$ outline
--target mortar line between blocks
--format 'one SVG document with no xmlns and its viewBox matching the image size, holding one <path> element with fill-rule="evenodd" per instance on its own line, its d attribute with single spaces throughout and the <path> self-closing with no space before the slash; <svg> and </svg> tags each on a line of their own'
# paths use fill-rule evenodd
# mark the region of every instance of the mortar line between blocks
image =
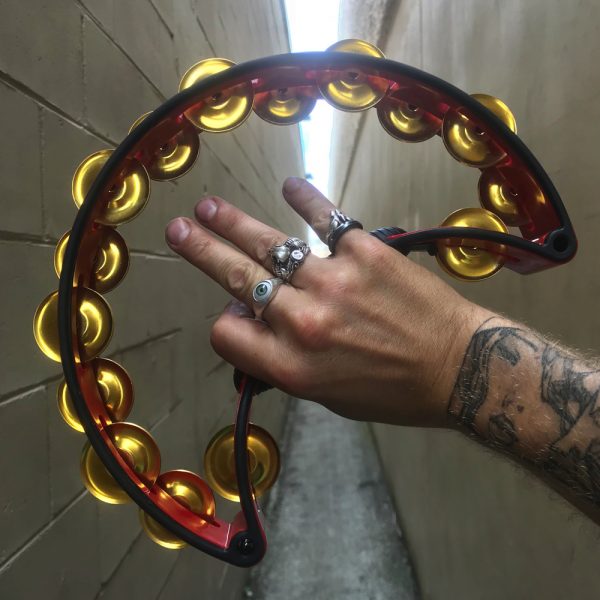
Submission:
<svg viewBox="0 0 600 600">
<path fill-rule="evenodd" d="M 361 113 L 357 130 L 346 170 L 344 174 L 343 184 L 340 193 L 338 208 L 341 208 L 344 199 L 347 186 L 348 186 L 352 169 L 356 156 L 358 147 L 365 123 L 366 113 Z"/>
<path fill-rule="evenodd" d="M 175 36 L 174 33 L 169 26 L 162 14 L 162 13 L 155 4 L 153 0 L 148 0 L 155 13 L 164 27 L 172 40 Z"/>
<path fill-rule="evenodd" d="M 127 557 L 131 552 L 134 546 L 138 540 L 142 538 L 142 533 L 141 528 L 136 536 L 130 544 L 120 560 L 115 567 L 106 580 L 101 582 L 100 588 L 97 593 L 94 597 L 94 600 L 99 600 L 112 579 L 113 579 L 119 569 Z"/>
<path fill-rule="evenodd" d="M 86 58 L 84 50 L 84 25 L 85 19 L 83 13 L 80 14 L 79 46 L 79 50 L 81 69 L 81 73 L 83 89 L 82 100 L 82 108 L 83 118 L 86 122 L 88 119 L 87 92 L 88 85 L 87 76 L 87 67 Z"/>
<path fill-rule="evenodd" d="M 18 558 L 30 548 L 47 531 L 68 511 L 76 504 L 88 494 L 87 490 L 84 490 L 76 496 L 57 513 L 53 517 L 52 519 L 36 532 L 15 551 L 0 564 L 0 576 L 14 564 Z"/>
<path fill-rule="evenodd" d="M 87 132 L 110 146 L 115 147 L 118 143 L 98 131 L 88 124 L 85 124 L 73 117 L 56 105 L 52 103 L 25 84 L 14 78 L 4 71 L 0 71 L 0 82 L 30 98 L 39 105 L 50 112 L 58 116 L 72 125 Z"/>
<path fill-rule="evenodd" d="M 104 27 L 102 23 L 94 14 L 94 13 L 83 4 L 82 0 L 75 0 L 75 2 L 82 12 L 90 21 L 106 38 L 130 63 L 146 82 L 150 85 L 163 103 L 167 98 L 160 89 L 127 52 L 108 32 Z"/>
<path fill-rule="evenodd" d="M 0 395 L 0 407 L 17 400 L 25 395 L 46 387 L 51 384 L 59 382 L 62 378 L 62 372 L 61 373 L 45 378 L 33 384 L 12 390 Z M 115 350 L 107 355 L 110 359 L 118 355 L 132 351 L 153 343 L 166 340 L 181 332 L 183 328 L 175 328 L 165 332 L 152 336 L 141 341 Z"/>
<path fill-rule="evenodd" d="M 202 24 L 199 17 L 196 14 L 196 21 L 207 43 L 213 54 L 213 56 L 217 56 L 217 54 L 214 47 L 211 42 L 207 34 L 207 33 Z"/>
<path fill-rule="evenodd" d="M 160 334 L 156 334 L 155 336 L 151 336 L 141 341 L 125 347 L 116 349 L 109 356 L 113 357 L 117 355 L 132 351 L 140 348 L 152 343 L 165 340 L 173 336 L 182 331 L 182 327 L 178 327 L 167 331 Z"/>
<path fill-rule="evenodd" d="M 38 129 L 39 149 L 38 147 L 40 166 L 39 164 L 40 174 L 40 180 L 39 185 L 41 217 L 41 227 L 42 235 L 46 238 L 47 230 L 47 213 L 46 209 L 44 188 L 45 174 L 44 164 L 45 158 L 45 136 L 44 115 L 42 107 L 38 105 L 37 107 L 38 115 Z"/>
<path fill-rule="evenodd" d="M 179 552 L 168 571 L 167 575 L 166 575 L 165 579 L 161 585 L 155 598 L 159 600 L 163 592 L 166 589 L 172 575 L 177 565 L 180 561 L 183 554 Z"/>
</svg>

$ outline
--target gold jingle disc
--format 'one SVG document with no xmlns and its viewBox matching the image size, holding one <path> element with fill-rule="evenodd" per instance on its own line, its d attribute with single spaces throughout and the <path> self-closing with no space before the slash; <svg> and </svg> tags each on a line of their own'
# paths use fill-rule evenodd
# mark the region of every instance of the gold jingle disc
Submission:
<svg viewBox="0 0 600 600">
<path fill-rule="evenodd" d="M 182 129 L 173 137 L 165 142 L 148 161 L 144 161 L 144 165 L 151 179 L 157 181 L 166 181 L 175 179 L 185 174 L 194 164 L 199 153 L 200 145 L 198 134 L 194 127 L 186 121 L 182 125 Z M 130 132 L 136 127 L 151 113 L 148 112 L 138 118 L 130 128 Z"/>
<path fill-rule="evenodd" d="M 79 355 L 78 360 L 85 362 L 94 358 L 102 352 L 110 340 L 112 333 L 112 316 L 109 306 L 100 294 L 88 288 L 78 288 L 73 291 L 78 305 L 77 324 L 77 329 L 79 337 Z M 53 292 L 42 301 L 35 313 L 33 324 L 34 337 L 41 351 L 51 359 L 57 362 L 61 362 L 58 328 L 58 292 Z"/>
<path fill-rule="evenodd" d="M 380 123 L 387 132 L 395 138 L 407 142 L 422 142 L 437 134 L 441 127 L 441 120 L 417 106 L 408 102 L 390 97 L 380 102 L 377 106 L 377 112 Z"/>
<path fill-rule="evenodd" d="M 84 447 L 80 465 L 80 473 L 85 486 L 91 494 L 100 500 L 112 504 L 124 504 L 130 502 L 130 498 L 107 470 L 88 441 Z"/>
<path fill-rule="evenodd" d="M 278 125 L 286 125 L 295 124 L 307 118 L 315 106 L 316 102 L 316 98 L 305 88 L 290 88 L 284 87 L 279 89 L 256 94 L 253 107 L 255 113 L 264 120 L 270 123 Z"/>
<path fill-rule="evenodd" d="M 483 171 L 478 182 L 478 189 L 480 202 L 482 207 L 499 216 L 507 226 L 518 226 L 527 222 L 527 217 L 523 215 L 518 203 L 519 199 L 519 194 L 516 187 L 506 178 L 500 170 L 491 168 Z"/>
<path fill-rule="evenodd" d="M 185 116 L 199 129 L 211 132 L 224 132 L 232 130 L 242 124 L 251 113 L 253 101 L 253 89 L 252 84 L 248 82 L 223 91 L 216 92 L 209 98 L 205 99 L 185 112 Z M 182 78 L 179 88 L 180 92 L 192 86 L 202 80 L 215 74 L 232 67 L 236 64 L 230 60 L 219 58 L 211 58 L 200 61 L 189 69 Z"/>
<path fill-rule="evenodd" d="M 179 503 L 197 515 L 214 517 L 215 511 L 215 502 L 213 493 L 208 484 L 197 475 L 189 471 L 183 470 L 173 470 L 161 474 L 155 484 Z M 140 509 L 139 513 L 142 526 L 149 537 L 158 544 L 169 549 L 181 549 L 187 544 L 164 527 L 146 513 Z M 202 525 L 207 523 L 199 517 L 198 523 Z"/>
<path fill-rule="evenodd" d="M 131 412 L 134 400 L 134 394 L 132 382 L 124 368 L 114 361 L 104 358 L 99 358 L 94 360 L 92 367 L 95 373 L 99 392 L 111 421 L 116 422 L 125 420 Z M 57 396 L 59 412 L 68 425 L 79 432 L 85 432 L 80 422 L 64 379 L 59 386 Z"/>
<path fill-rule="evenodd" d="M 480 168 L 490 167 L 496 164 L 506 156 L 504 152 L 492 142 L 489 135 L 459 110 L 449 110 L 445 115 L 443 120 L 442 135 L 447 150 L 454 158 L 468 165 Z M 472 96 L 498 117 L 512 132 L 517 133 L 516 122 L 512 113 L 505 103 L 494 97 L 483 94 L 473 94 Z"/>
<path fill-rule="evenodd" d="M 524 171 L 515 167 L 493 167 L 482 171 L 478 185 L 480 204 L 486 209 L 498 215 L 509 226 L 523 226 L 530 222 L 539 211 L 544 209 L 546 205 L 546 200 L 543 193 L 538 185 L 532 177 Z"/>
<path fill-rule="evenodd" d="M 239 502 L 239 495 L 237 486 L 234 451 L 234 426 L 230 425 L 219 431 L 209 443 L 205 452 L 204 463 L 206 478 L 213 489 L 226 499 Z M 280 465 L 279 451 L 276 443 L 270 434 L 264 429 L 254 424 L 250 424 L 248 434 L 248 450 L 250 477 L 256 497 L 260 496 L 273 486 L 278 476 Z"/>
<path fill-rule="evenodd" d="M 384 96 L 388 90 L 389 84 L 387 80 L 376 77 L 369 77 L 357 69 L 348 69 L 341 78 L 331 80 L 331 76 L 321 77 L 319 84 L 320 91 L 325 100 L 332 105 L 342 110 L 351 112 L 365 110 L 377 104 Z M 348 39 L 339 41 L 331 46 L 326 50 L 333 52 L 345 52 L 359 54 L 364 54 L 380 58 L 384 58 L 383 52 L 368 42 L 356 39 Z"/>
<path fill-rule="evenodd" d="M 106 208 L 96 217 L 96 221 L 105 225 L 114 226 L 130 221 L 140 213 L 146 205 L 150 192 L 150 183 L 148 175 L 143 165 L 134 159 L 127 159 L 124 166 L 124 173 L 119 180 L 108 192 L 108 202 Z M 113 150 L 101 150 L 87 157 L 78 167 L 72 181 L 72 194 L 76 205 L 80 207 L 94 181 L 111 154 Z"/>
<path fill-rule="evenodd" d="M 129 466 L 148 487 L 152 487 L 160 474 L 160 453 L 155 441 L 147 431 L 133 423 L 115 423 L 107 426 L 107 431 L 119 453 Z M 105 502 L 113 504 L 122 504 L 130 501 L 129 497 L 108 471 L 88 441 L 83 450 L 80 468 L 82 479 L 87 489 L 97 498 Z"/>
<path fill-rule="evenodd" d="M 500 99 L 487 94 L 476 93 L 471 95 L 471 96 L 482 104 L 504 123 L 513 133 L 517 133 L 517 126 L 515 118 L 508 106 Z"/>
<path fill-rule="evenodd" d="M 127 273 L 129 265 L 129 251 L 123 238 L 115 229 L 108 227 L 103 227 L 99 233 L 100 241 L 94 261 L 94 275 L 93 280 L 90 284 L 93 289 L 100 293 L 106 293 L 118 285 Z M 62 236 L 57 245 L 54 256 L 54 266 L 56 274 L 60 277 L 65 252 L 69 238 L 70 231 Z"/>
<path fill-rule="evenodd" d="M 496 273 L 503 265 L 504 261 L 502 257 L 489 251 L 470 246 L 461 245 L 453 246 L 447 246 L 438 242 L 436 258 L 441 267 L 451 275 L 460 279 L 475 281 L 489 277 Z M 480 208 L 465 208 L 456 211 L 449 215 L 440 227 L 472 227 L 504 233 L 508 233 L 507 228 L 500 218 L 491 212 Z"/>
</svg>

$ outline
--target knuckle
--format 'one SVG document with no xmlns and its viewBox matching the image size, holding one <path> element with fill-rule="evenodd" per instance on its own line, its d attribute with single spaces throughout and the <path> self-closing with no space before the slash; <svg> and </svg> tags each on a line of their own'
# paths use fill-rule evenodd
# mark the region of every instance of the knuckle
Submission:
<svg viewBox="0 0 600 600">
<path fill-rule="evenodd" d="M 381 264 L 382 260 L 384 260 L 388 249 L 381 241 L 369 235 L 362 235 L 355 240 L 351 247 L 351 250 L 355 259 L 364 265 L 370 267 L 374 267 Z"/>
<path fill-rule="evenodd" d="M 236 210 L 230 210 L 231 207 L 224 204 L 220 202 L 217 212 L 221 227 L 225 229 L 235 229 L 239 224 L 240 217 Z"/>
<path fill-rule="evenodd" d="M 311 223 L 311 227 L 317 232 L 324 234 L 328 231 L 330 220 L 330 210 L 321 210 L 314 216 Z"/>
<path fill-rule="evenodd" d="M 257 259 L 264 264 L 270 262 L 269 255 L 269 249 L 275 245 L 281 244 L 283 242 L 272 232 L 260 232 L 255 238 L 252 246 L 255 250 Z"/>
<path fill-rule="evenodd" d="M 216 214 L 220 216 L 221 222 L 221 226 L 227 229 L 231 229 L 231 230 L 243 227 L 243 222 L 245 214 L 233 206 L 222 201 Z"/>
<path fill-rule="evenodd" d="M 209 249 L 211 245 L 211 240 L 209 236 L 197 233 L 190 236 L 190 243 L 189 247 L 192 254 L 198 256 L 205 254 Z"/>
<path fill-rule="evenodd" d="M 339 299 L 345 296 L 350 296 L 354 294 L 358 291 L 359 284 L 359 280 L 356 268 L 352 265 L 346 265 L 338 270 L 330 281 L 329 285 L 331 289 L 332 295 Z"/>
<path fill-rule="evenodd" d="M 340 259 L 337 263 L 335 268 L 323 273 L 319 273 L 318 277 L 314 280 L 314 288 L 321 303 L 326 306 L 331 305 L 337 306 L 343 303 L 345 299 L 350 298 L 354 295 L 361 292 L 363 288 L 364 274 L 359 274 L 359 270 L 352 260 Z"/>
<path fill-rule="evenodd" d="M 322 308 L 318 310 L 310 310 L 304 309 L 298 310 L 290 314 L 291 327 L 295 337 L 302 349 L 310 351 L 324 350 L 330 346 L 330 340 L 331 324 L 326 310 Z"/>
<path fill-rule="evenodd" d="M 251 283 L 256 279 L 255 275 L 256 269 L 250 261 L 237 259 L 232 261 L 228 261 L 224 266 L 225 279 L 228 289 L 234 294 L 242 294 L 247 291 Z"/>
</svg>

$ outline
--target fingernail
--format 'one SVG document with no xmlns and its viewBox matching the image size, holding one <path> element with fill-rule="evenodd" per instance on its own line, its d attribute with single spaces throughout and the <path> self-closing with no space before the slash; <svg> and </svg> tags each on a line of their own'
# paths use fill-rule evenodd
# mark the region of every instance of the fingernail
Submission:
<svg viewBox="0 0 600 600">
<path fill-rule="evenodd" d="M 296 192 L 301 186 L 303 182 L 303 179 L 295 177 L 290 177 L 285 180 L 283 188 L 285 192 L 292 193 Z"/>
<path fill-rule="evenodd" d="M 189 223 L 185 219 L 177 218 L 170 222 L 167 227 L 166 234 L 167 239 L 170 244 L 177 245 L 183 243 L 188 236 L 191 230 Z"/>
<path fill-rule="evenodd" d="M 197 204 L 196 209 L 196 215 L 200 221 L 209 221 L 215 214 L 217 210 L 217 206 L 216 202 L 212 199 L 208 198 L 201 201 Z"/>
</svg>

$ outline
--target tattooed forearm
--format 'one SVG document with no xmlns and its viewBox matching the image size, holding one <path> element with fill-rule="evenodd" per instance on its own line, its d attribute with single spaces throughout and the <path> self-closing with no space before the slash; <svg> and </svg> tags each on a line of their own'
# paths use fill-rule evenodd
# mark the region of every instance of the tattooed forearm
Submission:
<svg viewBox="0 0 600 600">
<path fill-rule="evenodd" d="M 600 369 L 521 326 L 493 317 L 484 323 L 473 335 L 462 364 L 449 405 L 449 412 L 482 441 L 507 452 L 551 476 L 573 493 L 600 507 Z"/>
</svg>

